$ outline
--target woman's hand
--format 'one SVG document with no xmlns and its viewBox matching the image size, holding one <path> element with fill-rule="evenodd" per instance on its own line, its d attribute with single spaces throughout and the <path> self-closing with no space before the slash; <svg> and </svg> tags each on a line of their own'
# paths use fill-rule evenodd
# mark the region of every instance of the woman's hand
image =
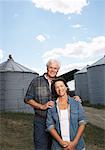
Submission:
<svg viewBox="0 0 105 150">
<path fill-rule="evenodd" d="M 66 146 L 67 148 L 69 144 L 69 142 L 61 140 L 63 141 L 60 143 L 64 150 L 65 150 Z"/>
<path fill-rule="evenodd" d="M 75 147 L 76 146 L 74 142 L 72 141 L 68 142 L 68 145 L 64 148 L 62 149 L 65 150 L 76 150 Z"/>
</svg>

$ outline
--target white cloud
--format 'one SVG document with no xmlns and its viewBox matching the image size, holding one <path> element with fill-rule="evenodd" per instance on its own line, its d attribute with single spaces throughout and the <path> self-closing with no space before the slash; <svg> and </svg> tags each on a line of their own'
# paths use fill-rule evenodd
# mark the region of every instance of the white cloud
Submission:
<svg viewBox="0 0 105 150">
<path fill-rule="evenodd" d="M 3 51 L 4 50 L 0 49 L 0 63 L 2 61 L 3 55 Z"/>
<path fill-rule="evenodd" d="M 36 36 L 36 39 L 41 42 L 45 41 L 47 37 L 42 34 L 40 34 Z"/>
<path fill-rule="evenodd" d="M 101 36 L 99 37 L 95 37 L 89 42 L 84 41 L 80 41 L 72 43 L 70 43 L 66 44 L 64 48 L 55 48 L 46 52 L 42 57 L 44 60 L 48 60 L 48 59 L 53 57 L 54 58 L 58 58 L 62 56 L 64 57 L 77 58 L 77 59 L 79 58 L 81 60 L 86 60 L 84 59 L 88 58 L 93 55 L 104 55 L 105 53 L 105 36 Z"/>
<path fill-rule="evenodd" d="M 76 24 L 71 26 L 74 28 L 81 28 L 83 26 L 79 24 Z"/>
<path fill-rule="evenodd" d="M 93 50 L 94 54 L 96 54 L 97 55 L 101 53 L 101 54 L 105 54 L 105 37 L 103 36 L 99 36 L 101 37 L 93 38 L 91 45 L 90 44 L 90 48 Z"/>
<path fill-rule="evenodd" d="M 50 50 L 46 52 L 45 53 L 42 57 L 45 61 L 45 63 L 48 59 L 53 58 L 57 58 L 61 56 L 59 55 L 63 55 L 63 49 L 59 48 L 55 48 L 52 50 Z"/>
<path fill-rule="evenodd" d="M 69 15 L 68 20 L 71 20 L 71 17 Z"/>
<path fill-rule="evenodd" d="M 43 10 L 48 10 L 54 13 L 55 12 L 57 12 L 67 14 L 71 14 L 75 13 L 76 14 L 80 14 L 82 11 L 84 7 L 88 5 L 88 0 L 32 0 L 32 1 L 35 5 L 35 7 L 45 9 Z"/>
</svg>

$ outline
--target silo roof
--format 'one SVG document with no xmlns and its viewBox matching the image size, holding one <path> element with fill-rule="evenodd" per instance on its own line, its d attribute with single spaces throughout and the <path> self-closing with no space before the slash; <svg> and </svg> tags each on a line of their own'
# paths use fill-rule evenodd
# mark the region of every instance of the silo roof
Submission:
<svg viewBox="0 0 105 150">
<path fill-rule="evenodd" d="M 89 67 L 89 65 L 88 65 L 79 71 L 74 74 L 77 74 L 86 73 L 87 71 L 87 67 Z"/>
<path fill-rule="evenodd" d="M 7 61 L 0 64 L 0 72 L 10 72 L 8 71 L 13 72 L 27 72 L 39 74 L 33 71 L 34 70 L 28 69 L 28 68 L 21 65 L 14 61 L 11 55 L 9 55 L 9 59 Z"/>
<path fill-rule="evenodd" d="M 104 57 L 99 60 L 91 65 L 90 67 L 92 67 L 96 66 L 105 65 L 105 54 Z"/>
</svg>

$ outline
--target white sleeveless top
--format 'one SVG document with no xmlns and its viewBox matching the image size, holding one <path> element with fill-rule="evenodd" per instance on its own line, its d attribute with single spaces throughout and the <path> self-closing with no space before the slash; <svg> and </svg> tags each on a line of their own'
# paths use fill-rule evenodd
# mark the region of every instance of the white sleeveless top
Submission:
<svg viewBox="0 0 105 150">
<path fill-rule="evenodd" d="M 63 140 L 66 141 L 70 141 L 70 127 L 69 118 L 68 109 L 62 109 L 64 110 L 59 110 L 60 115 L 59 113 L 60 122 L 61 134 Z"/>
</svg>

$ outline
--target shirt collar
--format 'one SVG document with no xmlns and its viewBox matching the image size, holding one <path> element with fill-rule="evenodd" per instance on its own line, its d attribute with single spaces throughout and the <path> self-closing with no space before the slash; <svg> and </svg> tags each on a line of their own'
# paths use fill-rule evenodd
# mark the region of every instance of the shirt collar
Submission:
<svg viewBox="0 0 105 150">
<path fill-rule="evenodd" d="M 56 103 L 57 105 L 59 102 L 59 98 L 57 98 Z M 68 104 L 70 104 L 69 97 L 68 95 Z"/>
</svg>

